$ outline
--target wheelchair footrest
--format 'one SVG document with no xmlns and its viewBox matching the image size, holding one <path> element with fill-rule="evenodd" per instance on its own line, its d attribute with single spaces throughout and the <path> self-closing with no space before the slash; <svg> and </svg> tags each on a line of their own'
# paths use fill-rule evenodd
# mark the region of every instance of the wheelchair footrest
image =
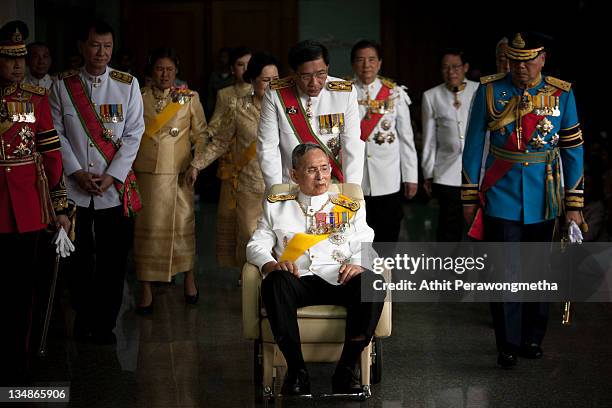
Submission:
<svg viewBox="0 0 612 408">
<path fill-rule="evenodd" d="M 369 398 L 371 394 L 370 386 L 367 385 L 363 386 L 361 391 L 357 393 L 345 394 L 322 393 L 318 394 L 308 394 L 293 396 L 284 396 L 280 394 L 275 397 L 280 399 L 295 400 L 303 399 L 314 400 L 339 399 L 343 399 L 356 400 L 363 401 Z"/>
</svg>

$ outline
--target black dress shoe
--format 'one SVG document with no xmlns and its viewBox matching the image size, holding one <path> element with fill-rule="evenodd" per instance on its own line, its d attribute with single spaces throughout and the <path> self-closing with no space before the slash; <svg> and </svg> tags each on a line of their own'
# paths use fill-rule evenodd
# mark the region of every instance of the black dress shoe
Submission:
<svg viewBox="0 0 612 408">
<path fill-rule="evenodd" d="M 310 394 L 310 384 L 308 372 L 304 369 L 297 370 L 288 370 L 283 383 L 281 390 L 281 394 L 284 396 L 290 396 L 305 395 Z"/>
<path fill-rule="evenodd" d="M 149 305 L 145 306 L 137 306 L 135 310 L 135 313 L 142 316 L 149 315 L 151 315 L 153 312 L 153 300 L 151 300 L 151 302 Z"/>
<path fill-rule="evenodd" d="M 332 377 L 332 392 L 335 394 L 356 394 L 362 392 L 360 369 L 358 364 L 351 365 L 338 365 Z"/>
<path fill-rule="evenodd" d="M 519 351 L 519 355 L 524 358 L 533 359 L 539 359 L 543 357 L 543 352 L 542 348 L 538 345 L 534 343 L 530 344 L 526 344 L 522 346 L 521 347 Z"/>
<path fill-rule="evenodd" d="M 517 357 L 516 353 L 507 351 L 503 351 L 498 353 L 497 363 L 500 367 L 505 368 L 509 368 L 514 367 L 517 363 Z"/>
<path fill-rule="evenodd" d="M 184 295 L 185 299 L 185 303 L 190 305 L 194 305 L 198 303 L 199 297 L 199 290 L 200 289 L 196 288 L 196 294 L 194 295 L 188 295 L 186 294 Z"/>
</svg>

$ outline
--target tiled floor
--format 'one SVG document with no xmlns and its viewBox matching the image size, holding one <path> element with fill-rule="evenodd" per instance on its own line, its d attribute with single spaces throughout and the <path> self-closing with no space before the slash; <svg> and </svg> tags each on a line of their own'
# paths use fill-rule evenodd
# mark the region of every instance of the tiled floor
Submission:
<svg viewBox="0 0 612 408">
<path fill-rule="evenodd" d="M 52 332 L 49 356 L 36 362 L 36 375 L 40 384 L 62 383 L 71 385 L 71 407 L 255 407 L 252 374 L 252 344 L 242 338 L 240 289 L 237 285 L 238 270 L 217 268 L 214 261 L 214 205 L 203 203 L 199 221 L 199 264 L 197 276 L 201 295 L 198 306 L 185 306 L 182 294 L 182 276 L 175 285 L 155 287 L 155 313 L 148 317 L 137 317 L 133 311 L 137 287 L 133 274 L 129 275 L 121 317 L 116 332 L 119 341 L 116 347 L 85 345 L 66 340 L 58 322 Z M 383 382 L 373 387 L 373 397 L 366 402 L 338 401 L 276 401 L 279 407 L 514 407 L 612 407 L 612 349 L 609 342 L 612 329 L 612 306 L 608 304 L 579 304 L 575 306 L 574 325 L 569 328 L 561 326 L 561 304 L 552 305 L 544 359 L 537 361 L 521 360 L 514 370 L 501 370 L 495 366 L 496 353 L 487 304 L 417 304 L 399 303 L 393 305 L 393 335 L 384 341 Z M 435 228 L 434 209 L 423 204 L 406 205 L 405 226 L 402 231 L 401 240 L 432 240 Z M 330 389 L 331 365 L 309 366 L 314 391 L 323 392 Z"/>
</svg>

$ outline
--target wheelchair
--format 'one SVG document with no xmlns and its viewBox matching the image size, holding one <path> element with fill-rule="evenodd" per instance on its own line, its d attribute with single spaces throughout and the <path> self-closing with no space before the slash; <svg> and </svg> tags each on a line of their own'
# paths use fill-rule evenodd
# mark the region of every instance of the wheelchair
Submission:
<svg viewBox="0 0 612 408">
<path fill-rule="evenodd" d="M 257 399 L 266 403 L 279 395 L 274 384 L 282 380 L 286 366 L 285 359 L 276 345 L 260 294 L 263 277 L 257 267 L 247 263 L 242 269 L 242 301 L 243 333 L 245 338 L 253 341 L 253 368 Z M 334 363 L 338 361 L 344 344 L 346 310 L 343 306 L 329 305 L 315 305 L 298 309 L 298 323 L 302 345 L 302 351 L 305 363 Z M 346 396 L 364 400 L 371 396 L 371 385 L 381 382 L 382 376 L 382 339 L 390 336 L 392 321 L 391 317 L 392 311 L 389 292 L 387 293 L 383 310 L 372 341 L 363 351 L 360 359 L 362 392 L 356 395 L 352 394 Z M 341 193 L 364 204 L 363 194 L 358 184 L 330 184 L 329 193 Z M 298 186 L 286 184 L 272 186 L 270 194 L 294 193 Z M 313 398 L 331 396 L 328 394 L 305 396 Z M 390 281 L 390 272 L 385 271 L 385 280 Z"/>
</svg>

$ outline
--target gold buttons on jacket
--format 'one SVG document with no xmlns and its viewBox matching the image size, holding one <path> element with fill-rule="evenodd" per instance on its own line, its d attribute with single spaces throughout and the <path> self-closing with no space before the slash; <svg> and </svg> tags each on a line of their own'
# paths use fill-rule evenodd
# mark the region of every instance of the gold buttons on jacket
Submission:
<svg viewBox="0 0 612 408">
<path fill-rule="evenodd" d="M 92 163 L 91 161 L 89 164 L 89 167 L 93 167 L 94 165 L 93 161 Z"/>
<path fill-rule="evenodd" d="M 11 167 L 6 167 L 6 172 L 8 172 L 6 173 L 11 172 Z"/>
<path fill-rule="evenodd" d="M 179 129 L 177 128 L 173 128 L 170 130 L 170 134 L 173 138 L 174 137 L 178 136 L 179 132 Z"/>
</svg>

